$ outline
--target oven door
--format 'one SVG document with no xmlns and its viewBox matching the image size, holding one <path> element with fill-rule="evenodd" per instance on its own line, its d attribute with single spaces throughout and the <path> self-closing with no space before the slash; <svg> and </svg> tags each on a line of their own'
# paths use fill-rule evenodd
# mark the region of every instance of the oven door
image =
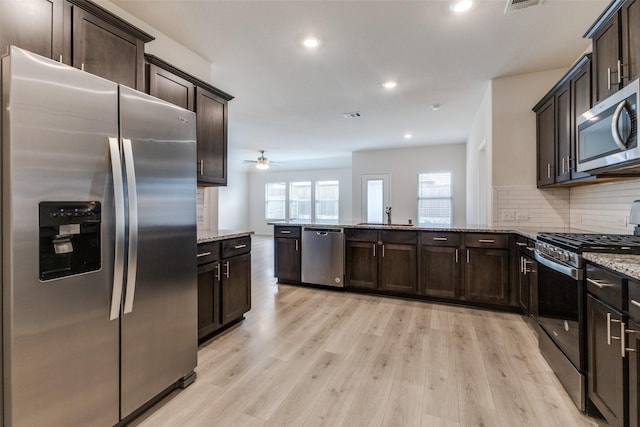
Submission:
<svg viewBox="0 0 640 427">
<path fill-rule="evenodd" d="M 534 309 L 534 315 L 539 325 L 572 363 L 578 371 L 584 371 L 584 354 L 581 350 L 584 340 L 584 289 L 582 277 L 582 270 L 562 265 L 536 252 L 538 264 L 537 305 Z"/>
</svg>

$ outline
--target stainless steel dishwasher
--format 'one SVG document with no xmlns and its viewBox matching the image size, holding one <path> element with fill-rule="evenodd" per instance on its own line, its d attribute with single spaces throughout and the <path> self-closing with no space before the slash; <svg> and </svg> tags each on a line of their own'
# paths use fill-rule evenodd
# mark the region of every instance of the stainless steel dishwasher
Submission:
<svg viewBox="0 0 640 427">
<path fill-rule="evenodd" d="M 302 232 L 301 255 L 301 278 L 304 283 L 314 284 L 337 287 L 344 287 L 344 236 L 343 229 L 339 228 L 327 228 L 305 227 Z"/>
</svg>

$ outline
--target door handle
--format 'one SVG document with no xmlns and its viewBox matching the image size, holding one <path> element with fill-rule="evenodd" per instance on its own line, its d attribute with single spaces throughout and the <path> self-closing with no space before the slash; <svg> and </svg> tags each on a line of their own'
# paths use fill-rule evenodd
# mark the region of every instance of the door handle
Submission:
<svg viewBox="0 0 640 427">
<path fill-rule="evenodd" d="M 114 244 L 115 246 L 112 296 L 111 301 L 110 320 L 114 320 L 120 317 L 120 311 L 123 287 L 124 267 L 125 229 L 124 187 L 123 182 L 121 159 L 118 139 L 114 137 L 109 137 L 108 142 L 109 148 L 114 191 L 115 229 L 115 235 Z"/>
<path fill-rule="evenodd" d="M 135 294 L 137 267 L 138 241 L 138 218 L 137 189 L 136 178 L 132 145 L 132 140 L 124 138 L 123 141 L 123 148 L 127 181 L 127 185 L 129 213 L 129 244 L 126 289 L 124 311 L 125 314 L 132 312 Z"/>
</svg>

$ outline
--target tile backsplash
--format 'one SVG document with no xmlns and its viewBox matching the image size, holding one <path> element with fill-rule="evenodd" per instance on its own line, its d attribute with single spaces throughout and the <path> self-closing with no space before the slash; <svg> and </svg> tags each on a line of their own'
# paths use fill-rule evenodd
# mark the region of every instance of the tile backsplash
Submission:
<svg viewBox="0 0 640 427">
<path fill-rule="evenodd" d="M 512 186 L 494 187 L 493 210 L 493 224 L 497 226 L 529 227 L 538 229 L 583 231 L 593 233 L 608 233 L 629 234 L 633 232 L 634 225 L 628 225 L 628 219 L 631 205 L 634 200 L 640 199 L 640 179 L 634 179 L 600 184 L 580 186 L 567 189 L 563 188 L 539 190 L 534 186 Z"/>
<path fill-rule="evenodd" d="M 208 212 L 208 203 L 205 203 L 206 197 L 204 188 L 198 186 L 197 191 L 197 229 L 200 230 L 209 228 L 209 225 L 207 219 L 209 217 Z"/>
</svg>

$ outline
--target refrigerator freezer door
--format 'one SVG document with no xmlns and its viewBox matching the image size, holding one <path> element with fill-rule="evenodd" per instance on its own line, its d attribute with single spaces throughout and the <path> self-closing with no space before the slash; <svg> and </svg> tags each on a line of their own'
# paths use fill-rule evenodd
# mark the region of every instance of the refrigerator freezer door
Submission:
<svg viewBox="0 0 640 427">
<path fill-rule="evenodd" d="M 132 155 L 128 155 L 125 147 L 125 172 L 130 201 L 134 191 L 137 207 L 129 205 L 130 228 L 129 233 L 129 248 L 137 248 L 137 252 L 130 254 L 128 264 L 135 264 L 135 272 L 128 273 L 125 289 L 125 308 L 122 316 L 121 347 L 121 406 L 123 419 L 178 380 L 192 372 L 197 362 L 196 168 L 195 117 L 193 113 L 125 87 L 120 86 L 120 110 L 121 136 L 126 145 L 130 144 Z"/>
<path fill-rule="evenodd" d="M 118 136 L 117 110 L 118 106 L 117 85 L 78 70 L 12 47 L 9 56 L 2 59 L 2 245 L 3 395 L 4 425 L 11 427 L 113 425 L 118 422 L 119 320 L 109 321 L 112 294 L 114 250 L 113 183 L 110 166 L 108 138 Z M 102 205 L 100 236 L 101 268 L 96 271 L 43 281 L 39 280 L 39 202 L 95 201 Z M 82 227 L 71 225 L 60 231 L 71 235 L 63 253 L 76 249 L 72 235 Z"/>
</svg>

